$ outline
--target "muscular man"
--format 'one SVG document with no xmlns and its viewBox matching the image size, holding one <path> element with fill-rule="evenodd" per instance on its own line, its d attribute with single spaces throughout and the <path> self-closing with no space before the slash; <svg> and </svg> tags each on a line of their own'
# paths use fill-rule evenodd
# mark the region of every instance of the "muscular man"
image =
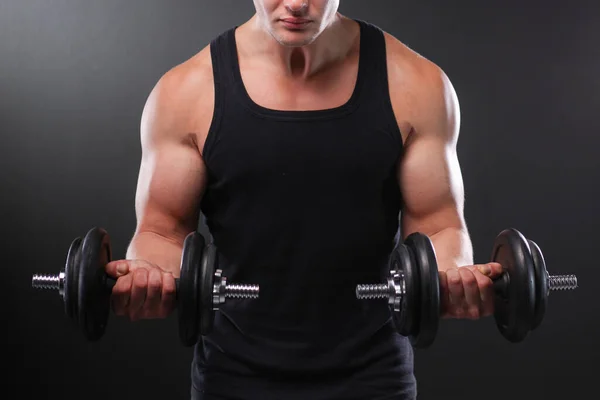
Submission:
<svg viewBox="0 0 600 400">
<path fill-rule="evenodd" d="M 463 213 L 464 199 L 462 179 L 456 151 L 460 121 L 457 97 L 446 75 L 436 66 L 372 24 L 342 16 L 338 11 L 339 0 L 254 0 L 256 14 L 247 22 L 218 36 L 203 51 L 164 74 L 153 90 L 144 109 L 141 126 L 142 159 L 136 201 L 137 227 L 125 259 L 108 264 L 107 272 L 119 278 L 112 294 L 115 312 L 131 319 L 166 317 L 173 309 L 174 277 L 178 276 L 184 236 L 196 229 L 201 210 L 220 253 L 220 266 L 231 280 L 261 284 L 260 300 L 227 303 L 216 316 L 214 331 L 196 346 L 192 371 L 193 399 L 369 399 L 414 399 L 417 393 L 410 342 L 396 333 L 386 304 L 356 300 L 356 284 L 379 281 L 386 271 L 386 261 L 397 240 L 419 230 L 431 237 L 438 255 L 444 317 L 479 318 L 492 314 L 491 278 L 502 273 L 500 264 L 473 265 L 471 245 Z"/>
</svg>

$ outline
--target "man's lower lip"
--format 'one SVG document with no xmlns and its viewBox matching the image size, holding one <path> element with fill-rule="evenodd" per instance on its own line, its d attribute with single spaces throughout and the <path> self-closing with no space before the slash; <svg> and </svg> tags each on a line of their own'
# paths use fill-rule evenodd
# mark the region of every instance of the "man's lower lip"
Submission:
<svg viewBox="0 0 600 400">
<path fill-rule="evenodd" d="M 293 23 L 295 22 L 286 21 L 282 21 L 283 25 L 288 28 L 293 29 L 301 29 L 308 25 L 309 23 L 310 22 Z"/>
</svg>

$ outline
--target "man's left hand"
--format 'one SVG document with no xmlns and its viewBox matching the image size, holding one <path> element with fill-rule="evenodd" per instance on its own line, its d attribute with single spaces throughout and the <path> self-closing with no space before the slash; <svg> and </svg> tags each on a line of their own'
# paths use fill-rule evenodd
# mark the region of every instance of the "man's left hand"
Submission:
<svg viewBox="0 0 600 400">
<path fill-rule="evenodd" d="M 499 277 L 503 273 L 503 269 L 501 265 L 497 263 L 490 263 L 449 269 L 445 271 L 439 271 L 439 276 L 441 287 L 441 293 L 440 291 L 442 311 L 441 316 L 444 318 L 477 319 L 492 315 L 494 310 L 494 297 L 493 280 Z"/>
</svg>

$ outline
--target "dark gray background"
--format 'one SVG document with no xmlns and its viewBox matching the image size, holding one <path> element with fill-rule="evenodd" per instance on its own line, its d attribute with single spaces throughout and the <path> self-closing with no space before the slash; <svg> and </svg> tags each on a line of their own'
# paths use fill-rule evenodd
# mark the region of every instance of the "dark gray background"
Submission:
<svg viewBox="0 0 600 400">
<path fill-rule="evenodd" d="M 191 350 L 178 345 L 176 318 L 132 324 L 112 317 L 104 341 L 86 344 L 65 320 L 58 295 L 30 290 L 32 272 L 59 272 L 70 242 L 93 226 L 102 226 L 111 233 L 115 257 L 122 257 L 135 226 L 133 202 L 140 156 L 139 120 L 146 97 L 161 74 L 203 48 L 218 33 L 251 17 L 253 6 L 251 0 L 102 0 L 1 0 L 0 5 L 0 209 L 3 231 L 4 277 L 2 330 L 5 334 L 2 377 L 9 386 L 17 384 L 23 398 L 100 399 L 187 398 Z M 466 216 L 474 244 L 476 261 L 487 262 L 496 233 L 513 225 L 541 245 L 551 272 L 577 273 L 581 287 L 576 292 L 553 294 L 543 326 L 520 345 L 509 344 L 499 335 L 491 318 L 481 321 L 444 321 L 434 347 L 416 353 L 416 370 L 422 399 L 452 398 L 471 399 L 591 398 L 600 357 L 598 316 L 600 311 L 594 279 L 599 279 L 596 253 L 600 215 L 596 192 L 600 178 L 599 137 L 600 7 L 592 2 L 502 1 L 421 1 L 341 0 L 342 13 L 375 23 L 442 67 L 453 82 L 460 98 L 463 119 L 459 151 L 467 194 Z"/>
</svg>

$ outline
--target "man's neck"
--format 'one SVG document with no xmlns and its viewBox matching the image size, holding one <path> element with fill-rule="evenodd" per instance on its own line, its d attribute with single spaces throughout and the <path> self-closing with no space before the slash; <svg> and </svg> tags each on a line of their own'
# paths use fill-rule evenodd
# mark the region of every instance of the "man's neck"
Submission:
<svg viewBox="0 0 600 400">
<path fill-rule="evenodd" d="M 356 43 L 356 37 L 347 18 L 337 14 L 335 18 L 313 42 L 307 45 L 299 47 L 288 47 L 281 44 L 266 30 L 256 15 L 241 27 L 244 37 L 244 54 L 251 57 L 261 57 L 268 59 L 270 63 L 280 67 L 283 73 L 295 79 L 307 79 L 320 71 L 328 65 L 346 57 Z"/>
</svg>

